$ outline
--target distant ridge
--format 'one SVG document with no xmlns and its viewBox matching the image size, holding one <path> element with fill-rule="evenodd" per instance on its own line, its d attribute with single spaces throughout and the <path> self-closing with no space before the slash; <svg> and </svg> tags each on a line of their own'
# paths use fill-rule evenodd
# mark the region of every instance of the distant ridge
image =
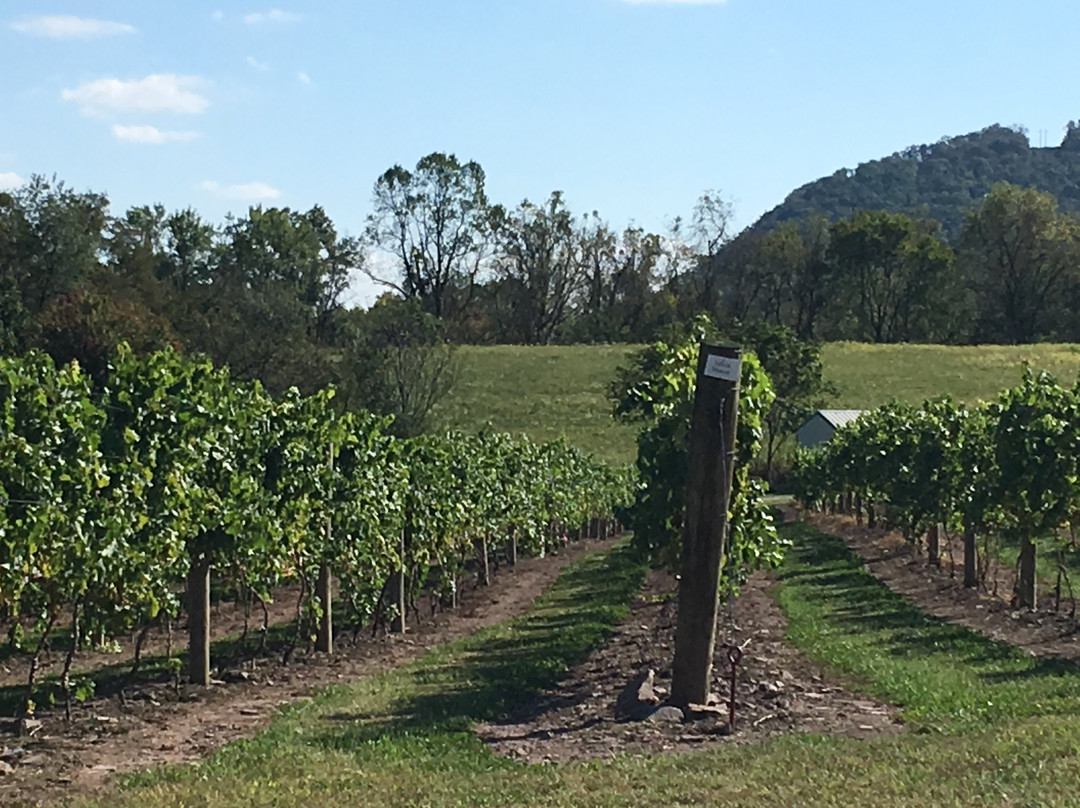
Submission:
<svg viewBox="0 0 1080 808">
<path fill-rule="evenodd" d="M 947 138 L 930 145 L 911 146 L 893 155 L 859 165 L 855 170 L 844 169 L 793 190 L 781 205 L 765 213 L 752 228 L 766 231 L 785 221 L 820 212 L 832 220 L 849 216 L 858 209 L 880 209 L 922 217 L 930 216 L 940 221 L 949 239 L 959 233 L 964 213 L 996 183 L 1004 181 L 1053 193 L 1062 209 L 1080 211 L 1080 125 L 1070 122 L 1060 147 L 1032 147 L 1023 129 L 992 125 L 978 132 Z"/>
</svg>

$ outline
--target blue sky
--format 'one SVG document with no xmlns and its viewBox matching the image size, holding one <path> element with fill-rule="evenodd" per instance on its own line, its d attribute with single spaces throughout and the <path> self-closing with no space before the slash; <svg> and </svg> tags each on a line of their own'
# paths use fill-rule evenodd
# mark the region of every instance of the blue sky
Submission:
<svg viewBox="0 0 1080 808">
<path fill-rule="evenodd" d="M 169 208 L 192 206 L 214 222 L 256 203 L 305 209 L 321 203 L 343 232 L 361 233 L 375 178 L 396 162 L 409 167 L 432 150 L 452 152 L 485 167 L 490 198 L 510 205 L 561 190 L 575 212 L 597 211 L 616 228 L 633 223 L 659 232 L 677 215 L 688 215 L 701 192 L 715 188 L 734 205 L 736 227 L 747 225 L 804 182 L 905 148 L 996 123 L 1025 125 L 1034 144 L 1058 144 L 1067 120 L 1080 118 L 1080 70 L 1075 57 L 1080 5 L 1073 0 L 907 0 L 725 0 L 403 0 L 281 3 L 5 0 L 0 11 L 0 186 L 11 186 L 35 173 L 57 176 L 77 188 L 106 192 L 116 213 L 131 205 L 160 202 Z"/>
</svg>

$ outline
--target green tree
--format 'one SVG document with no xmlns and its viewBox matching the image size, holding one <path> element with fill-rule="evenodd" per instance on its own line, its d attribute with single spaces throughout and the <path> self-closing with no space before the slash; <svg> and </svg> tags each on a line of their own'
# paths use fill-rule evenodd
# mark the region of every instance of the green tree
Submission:
<svg viewBox="0 0 1080 808">
<path fill-rule="evenodd" d="M 795 332 L 787 326 L 757 322 L 731 330 L 732 337 L 752 350 L 769 376 L 775 396 L 764 417 L 764 434 L 765 476 L 769 483 L 773 483 L 777 457 L 785 443 L 789 442 L 795 431 L 813 410 L 822 405 L 826 396 L 836 391 L 824 378 L 819 345 L 799 339 Z"/>
<path fill-rule="evenodd" d="M 1061 305 L 1075 280 L 1075 265 L 1080 256 L 1080 223 L 1074 215 L 1060 212 L 1053 196 L 1034 189 L 1001 183 L 994 186 L 977 207 L 966 214 L 960 239 L 959 260 L 976 295 L 979 317 L 977 336 L 982 340 L 1015 343 L 1026 343 L 1060 334 L 1074 318 Z M 1076 336 L 1074 328 L 1068 336 Z"/>
<path fill-rule="evenodd" d="M 950 299 L 953 251 L 936 236 L 937 223 L 929 220 L 917 221 L 904 214 L 891 214 L 885 211 L 861 211 L 832 225 L 830 236 L 829 255 L 836 269 L 838 288 L 844 290 L 848 308 L 857 326 L 857 337 L 878 342 L 891 342 L 931 339 L 939 332 L 940 324 L 955 316 L 954 301 Z"/>
<path fill-rule="evenodd" d="M 574 218 L 567 208 L 560 192 L 555 191 L 544 206 L 535 205 L 526 200 L 509 214 L 501 215 L 495 228 L 497 251 L 494 262 L 498 285 L 496 295 L 500 321 L 499 337 L 505 341 L 533 344 L 548 344 L 572 313 L 572 304 L 584 282 L 584 266 Z"/>
<path fill-rule="evenodd" d="M 400 274 L 399 282 L 372 274 L 373 279 L 395 289 L 405 297 L 419 297 L 425 310 L 439 317 L 453 319 L 462 316 L 471 301 L 478 275 L 488 254 L 489 232 L 489 207 L 485 191 L 485 174 L 480 165 L 473 161 L 462 163 L 454 155 L 436 152 L 420 159 L 412 172 L 396 164 L 377 179 L 373 193 L 373 212 L 367 219 L 367 240 L 370 246 L 395 256 Z"/>
<path fill-rule="evenodd" d="M 680 555 L 689 449 L 690 425 L 699 345 L 716 337 L 715 326 L 703 315 L 681 330 L 673 329 L 665 340 L 655 342 L 633 356 L 629 365 L 620 369 L 610 391 L 616 417 L 642 426 L 638 439 L 637 469 L 640 483 L 633 503 L 625 512 L 624 521 L 634 532 L 634 545 L 653 562 L 675 568 Z M 736 447 L 736 465 L 731 496 L 730 536 L 721 576 L 725 586 L 737 587 L 753 569 L 774 565 L 782 559 L 784 547 L 761 500 L 765 490 L 760 481 L 749 477 L 749 465 L 760 447 L 764 416 L 774 398 L 769 378 L 752 352 L 743 354 Z"/>
</svg>

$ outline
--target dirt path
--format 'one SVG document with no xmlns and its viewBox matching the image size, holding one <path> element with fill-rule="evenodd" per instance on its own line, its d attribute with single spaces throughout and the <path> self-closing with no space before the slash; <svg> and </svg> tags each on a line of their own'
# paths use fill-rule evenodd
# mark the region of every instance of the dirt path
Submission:
<svg viewBox="0 0 1080 808">
<path fill-rule="evenodd" d="M 1068 616 L 1068 607 L 1064 602 L 1061 614 L 1053 612 L 1053 596 L 1043 595 L 1038 611 L 1012 609 L 1010 605 L 1013 579 L 1012 570 L 1002 568 L 998 573 L 997 594 L 962 587 L 962 568 L 944 557 L 940 568 L 929 567 L 925 556 L 917 554 L 898 532 L 857 525 L 851 516 L 811 514 L 805 519 L 824 532 L 841 537 L 847 545 L 861 556 L 867 569 L 892 590 L 930 614 L 976 631 L 992 639 L 1007 642 L 1035 656 L 1080 660 L 1080 624 Z"/>
<path fill-rule="evenodd" d="M 31 738 L 19 739 L 0 731 L 0 806 L 17 801 L 50 801 L 79 792 L 91 792 L 106 787 L 111 774 L 197 760 L 230 741 L 252 736 L 268 722 L 280 705 L 309 696 L 313 688 L 381 672 L 418 656 L 433 646 L 453 640 L 525 612 L 567 564 L 590 551 L 610 546 L 611 542 L 588 541 L 570 544 L 557 555 L 523 560 L 514 568 L 500 568 L 491 587 L 463 592 L 458 610 L 426 617 L 405 636 L 393 635 L 372 640 L 366 630 L 355 645 L 348 636 L 338 638 L 334 656 L 298 652 L 288 666 L 267 659 L 252 668 L 222 674 L 227 681 L 209 688 L 182 688 L 179 699 L 168 682 L 141 686 L 122 701 L 118 698 L 92 700 L 76 710 L 71 724 L 64 723 L 62 713 L 41 713 L 42 725 Z"/>
<path fill-rule="evenodd" d="M 676 582 L 668 573 L 651 571 L 629 614 L 606 644 L 575 668 L 563 682 L 505 721 L 479 725 L 477 733 L 496 753 L 533 762 L 604 758 L 620 752 L 647 753 L 690 750 L 717 743 L 752 743 L 770 735 L 795 732 L 819 732 L 865 737 L 902 732 L 895 708 L 848 691 L 785 640 L 786 620 L 769 591 L 773 582 L 762 572 L 751 577 L 734 604 L 734 640 L 744 651 L 737 678 L 735 733 L 727 734 L 728 665 L 725 651 L 718 647 L 714 667 L 713 691 L 722 696 L 722 714 L 685 722 L 621 722 L 614 719 L 614 705 L 623 687 L 638 671 L 654 669 L 659 692 L 669 689 L 676 610 Z M 720 638 L 726 640 L 727 614 L 722 608 Z"/>
</svg>

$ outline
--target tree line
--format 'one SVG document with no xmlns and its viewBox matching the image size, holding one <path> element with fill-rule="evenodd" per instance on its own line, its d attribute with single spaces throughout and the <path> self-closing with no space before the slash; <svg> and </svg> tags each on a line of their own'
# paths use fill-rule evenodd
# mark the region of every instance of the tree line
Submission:
<svg viewBox="0 0 1080 808">
<path fill-rule="evenodd" d="M 260 379 L 272 393 L 297 386 L 306 393 L 334 383 L 344 405 L 395 414 L 395 429 L 414 434 L 427 428 L 431 407 L 454 377 L 447 343 L 648 342 L 705 311 L 726 331 L 757 326 L 787 329 L 803 342 L 842 339 L 877 341 L 1007 342 L 1080 339 L 1080 326 L 1071 314 L 1080 298 L 1080 221 L 1045 192 L 1001 184 L 967 210 L 961 231 L 949 242 L 935 220 L 866 209 L 833 222 L 820 215 L 784 222 L 769 231 L 753 227 L 731 238 L 731 208 L 716 192 L 702 195 L 688 219 L 676 219 L 665 234 L 613 228 L 596 213 L 575 215 L 557 190 L 546 201 L 508 207 L 488 201 L 481 166 L 437 152 L 422 158 L 411 171 L 397 165 L 374 181 L 372 211 L 360 236 L 343 235 L 319 205 L 305 211 L 257 206 L 215 225 L 191 209 L 168 212 L 161 205 L 137 206 L 114 216 L 104 194 L 78 191 L 42 176 L 0 197 L 0 352 L 13 356 L 38 347 L 62 363 L 73 358 L 97 378 L 120 341 L 141 353 L 169 346 L 227 365 L 239 378 Z M 389 291 L 367 310 L 348 306 L 348 288 L 357 271 L 377 277 Z"/>
<path fill-rule="evenodd" d="M 789 326 L 802 339 L 884 342 L 1025 343 L 1050 340 L 1071 342 L 1080 339 L 1080 321 L 1073 315 L 1080 298 L 1080 216 L 1061 210 L 1052 194 L 1002 183 L 966 210 L 960 231 L 953 241 L 945 241 L 938 222 L 885 211 L 860 211 L 831 223 L 821 215 L 783 223 L 769 232 L 748 229 L 701 269 L 699 304 L 737 321 L 757 320 Z"/>
</svg>

